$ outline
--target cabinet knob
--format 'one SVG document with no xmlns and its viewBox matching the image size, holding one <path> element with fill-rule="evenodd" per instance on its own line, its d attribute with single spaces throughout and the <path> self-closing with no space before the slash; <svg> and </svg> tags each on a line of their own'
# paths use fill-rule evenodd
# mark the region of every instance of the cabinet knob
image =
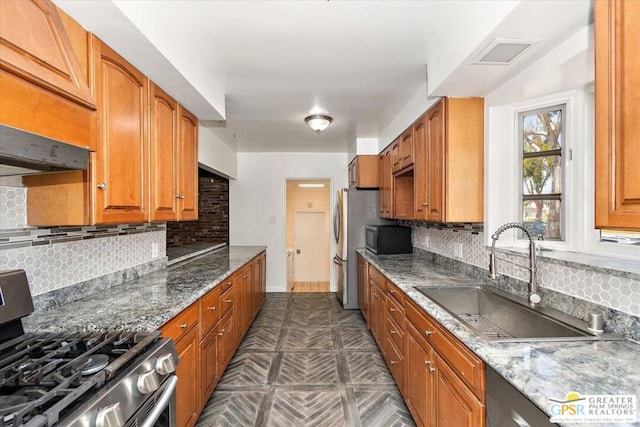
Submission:
<svg viewBox="0 0 640 427">
<path fill-rule="evenodd" d="M 424 332 L 426 336 L 428 336 L 435 333 L 435 331 L 427 329 L 428 330 L 424 330 L 426 331 Z"/>
<path fill-rule="evenodd" d="M 106 183 L 104 182 L 102 182 L 97 185 L 98 189 L 104 190 L 106 187 Z"/>
<path fill-rule="evenodd" d="M 184 323 L 179 326 L 183 329 L 186 329 L 188 326 L 188 324 L 186 323 Z"/>
</svg>

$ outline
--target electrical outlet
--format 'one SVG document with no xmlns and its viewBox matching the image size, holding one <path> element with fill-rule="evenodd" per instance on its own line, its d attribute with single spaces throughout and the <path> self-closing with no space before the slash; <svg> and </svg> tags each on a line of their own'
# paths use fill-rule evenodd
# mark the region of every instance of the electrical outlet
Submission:
<svg viewBox="0 0 640 427">
<path fill-rule="evenodd" d="M 462 258 L 463 256 L 463 244 L 458 242 L 454 243 L 454 256 L 458 258 Z"/>
<path fill-rule="evenodd" d="M 152 259 L 158 258 L 159 254 L 159 250 L 158 245 L 157 243 L 152 243 L 151 246 L 151 255 Z"/>
<path fill-rule="evenodd" d="M 425 245 L 428 250 L 430 247 L 430 238 L 431 237 L 427 236 L 425 238 Z"/>
</svg>

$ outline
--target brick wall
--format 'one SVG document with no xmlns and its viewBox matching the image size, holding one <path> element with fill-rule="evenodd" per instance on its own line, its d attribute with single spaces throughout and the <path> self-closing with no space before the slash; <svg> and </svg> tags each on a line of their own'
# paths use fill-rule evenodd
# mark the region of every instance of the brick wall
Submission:
<svg viewBox="0 0 640 427">
<path fill-rule="evenodd" d="M 199 174 L 199 221 L 167 222 L 166 247 L 176 247 L 195 242 L 229 243 L 229 183 L 227 179 L 200 169 Z"/>
</svg>

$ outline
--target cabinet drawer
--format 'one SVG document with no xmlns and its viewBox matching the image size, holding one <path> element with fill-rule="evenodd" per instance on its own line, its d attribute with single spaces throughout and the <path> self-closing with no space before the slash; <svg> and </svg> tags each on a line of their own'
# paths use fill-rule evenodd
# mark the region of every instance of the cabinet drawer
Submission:
<svg viewBox="0 0 640 427">
<path fill-rule="evenodd" d="M 227 277 L 221 282 L 219 286 L 221 290 L 221 292 L 223 292 L 227 290 L 232 286 L 233 282 L 231 277 Z"/>
<path fill-rule="evenodd" d="M 399 327 L 404 331 L 405 329 L 405 309 L 399 304 L 395 298 L 391 297 L 392 298 L 387 298 L 387 309 L 389 316 L 393 318 Z"/>
<path fill-rule="evenodd" d="M 388 335 L 399 349 L 400 349 L 402 353 L 404 348 L 405 330 L 399 326 L 392 318 L 388 317 L 387 322 L 386 328 Z"/>
<path fill-rule="evenodd" d="M 203 339 L 213 328 L 220 318 L 220 310 L 219 306 L 220 300 L 220 287 L 216 287 L 203 296 L 199 301 L 200 315 L 200 322 L 201 332 L 200 339 Z"/>
<path fill-rule="evenodd" d="M 373 267 L 370 263 L 368 267 L 369 275 L 369 280 L 377 285 L 383 290 L 386 290 L 386 278 L 374 267 Z"/>
<path fill-rule="evenodd" d="M 404 293 L 394 284 L 391 281 L 387 280 L 387 293 L 391 296 L 402 306 L 404 306 Z"/>
<path fill-rule="evenodd" d="M 199 307 L 198 304 L 192 304 L 160 328 L 162 335 L 173 339 L 174 343 L 176 343 L 189 332 L 192 328 L 198 324 Z"/>
<path fill-rule="evenodd" d="M 408 301 L 406 305 L 406 315 L 409 320 L 419 331 L 448 364 L 472 390 L 478 398 L 484 402 L 485 398 L 485 371 L 483 362 L 463 344 L 427 314 L 425 313 L 413 303 Z"/>
<path fill-rule="evenodd" d="M 387 337 L 385 344 L 386 350 L 386 354 L 388 365 L 392 375 L 395 380 L 399 390 L 400 390 L 402 395 L 404 395 L 404 377 L 405 359 L 403 354 L 398 349 L 391 338 Z"/>
<path fill-rule="evenodd" d="M 220 295 L 219 305 L 220 309 L 220 316 L 222 316 L 226 313 L 232 308 L 234 304 L 235 296 L 234 288 L 235 287 L 231 286 Z"/>
</svg>

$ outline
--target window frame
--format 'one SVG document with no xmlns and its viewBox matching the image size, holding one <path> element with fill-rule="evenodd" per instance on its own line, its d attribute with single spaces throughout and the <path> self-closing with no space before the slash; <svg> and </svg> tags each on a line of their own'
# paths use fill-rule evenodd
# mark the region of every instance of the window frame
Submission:
<svg viewBox="0 0 640 427">
<path fill-rule="evenodd" d="M 535 115 L 544 112 L 561 110 L 562 129 L 561 134 L 563 138 L 559 156 L 561 161 L 561 185 L 560 198 L 558 199 L 561 203 L 561 234 L 560 239 L 554 239 L 549 241 L 558 242 L 565 242 L 568 216 L 565 201 L 567 191 L 566 170 L 565 157 L 571 151 L 566 149 L 567 141 L 565 129 L 568 127 L 567 106 L 566 102 L 554 105 L 549 105 L 541 108 L 537 108 L 529 110 L 520 110 L 517 114 L 516 118 L 517 126 L 517 136 L 519 144 L 520 161 L 518 165 L 520 181 L 519 192 L 518 217 L 520 222 L 524 222 L 523 217 L 524 192 L 523 188 L 524 180 L 524 122 L 524 117 Z M 519 238 L 524 239 L 524 233 L 520 232 Z M 532 157 L 545 157 L 541 155 Z M 548 201 L 554 199 L 544 199 Z"/>
</svg>

